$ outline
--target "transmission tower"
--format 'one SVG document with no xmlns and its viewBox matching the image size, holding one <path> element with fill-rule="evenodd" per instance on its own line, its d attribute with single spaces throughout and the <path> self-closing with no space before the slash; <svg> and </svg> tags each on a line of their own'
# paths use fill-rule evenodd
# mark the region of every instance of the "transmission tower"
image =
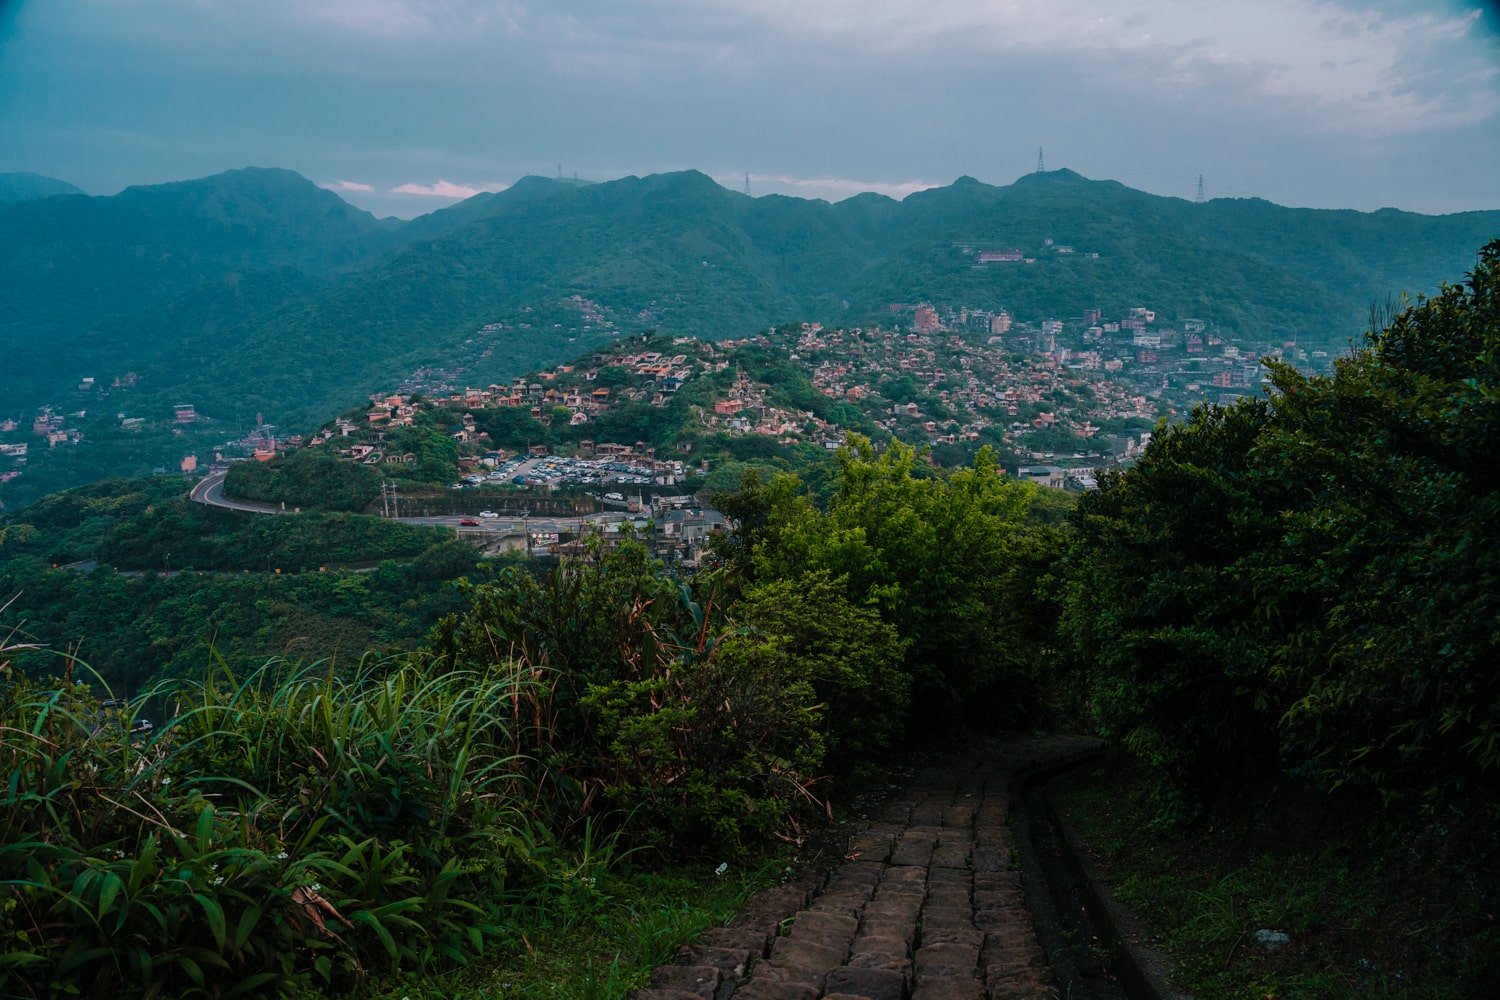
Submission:
<svg viewBox="0 0 1500 1000">
<path fill-rule="evenodd" d="M 1196 197 L 1196 203 L 1201 204 L 1205 202 L 1203 179 L 1203 175 L 1200 173 L 1198 177 Z"/>
<path fill-rule="evenodd" d="M 1044 167 L 1043 148 L 1039 146 L 1038 153 L 1036 171 L 1038 173 L 1044 172 Z"/>
<path fill-rule="evenodd" d="M 751 192 L 750 179 L 747 171 L 744 178 L 744 192 L 745 196 L 750 197 L 752 196 Z"/>
</svg>

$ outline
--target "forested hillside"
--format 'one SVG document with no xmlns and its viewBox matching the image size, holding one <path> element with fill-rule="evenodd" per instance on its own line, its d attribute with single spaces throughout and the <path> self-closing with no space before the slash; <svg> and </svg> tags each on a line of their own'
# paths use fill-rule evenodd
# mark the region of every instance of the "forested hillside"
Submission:
<svg viewBox="0 0 1500 1000">
<path fill-rule="evenodd" d="M 110 472 L 136 448 L 129 439 L 95 448 L 118 431 L 116 417 L 170 418 L 174 404 L 190 404 L 210 426 L 243 428 L 257 415 L 288 431 L 305 430 L 369 392 L 389 388 L 415 370 L 461 354 L 463 378 L 496 381 L 576 353 L 590 341 L 649 329 L 716 339 L 791 320 L 892 321 L 886 305 L 924 301 L 1010 312 L 1024 320 L 1148 306 L 1170 321 L 1193 316 L 1226 331 L 1338 349 L 1363 328 L 1371 303 L 1405 291 L 1425 291 L 1471 264 L 1475 248 L 1500 230 L 1500 212 L 1427 217 L 1398 212 L 1320 212 L 1231 199 L 1193 205 L 1056 170 L 998 188 L 968 178 L 899 201 L 867 194 L 835 204 L 776 196 L 749 199 L 694 171 L 587 184 L 532 178 L 413 221 L 378 220 L 288 170 L 245 169 L 192 181 L 129 189 L 111 198 L 53 197 L 0 206 L 0 351 L 6 371 L 1 416 L 26 423 L 40 406 L 68 407 L 83 429 L 82 465 Z M 105 401 L 77 391 L 91 377 L 97 392 L 128 375 L 129 396 Z M 978 263 L 984 248 L 1009 248 L 1032 262 Z M 573 301 L 606 313 L 608 325 L 580 325 Z M 53 489 L 79 480 L 48 456 Z M 178 460 L 158 443 L 143 468 Z M 480 326 L 498 322 L 505 328 L 479 337 Z"/>
</svg>

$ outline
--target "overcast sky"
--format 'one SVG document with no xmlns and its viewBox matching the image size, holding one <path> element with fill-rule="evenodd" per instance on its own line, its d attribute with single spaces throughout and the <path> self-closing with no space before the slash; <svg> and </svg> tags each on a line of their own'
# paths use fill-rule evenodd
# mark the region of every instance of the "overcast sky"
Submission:
<svg viewBox="0 0 1500 1000">
<path fill-rule="evenodd" d="M 428 0 L 0 0 L 0 170 L 30 170 L 72 181 L 94 194 L 249 165 L 289 167 L 378 214 L 415 215 L 535 172 L 596 179 L 695 167 L 738 189 L 748 172 L 753 190 L 838 199 L 865 189 L 900 195 L 966 174 L 1001 184 L 1033 169 L 1041 146 L 1047 165 L 1191 199 L 1201 172 L 1207 196 L 1260 196 L 1288 205 L 1444 212 L 1500 206 L 1500 19 L 1493 5 L 1454 0 Z"/>
</svg>

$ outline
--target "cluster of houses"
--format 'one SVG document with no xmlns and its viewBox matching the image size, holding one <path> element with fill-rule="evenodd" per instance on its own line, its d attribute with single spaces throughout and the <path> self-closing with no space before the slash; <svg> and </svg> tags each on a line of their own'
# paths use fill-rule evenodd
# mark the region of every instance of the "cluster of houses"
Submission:
<svg viewBox="0 0 1500 1000">
<path fill-rule="evenodd" d="M 56 412 L 52 406 L 43 406 L 35 415 L 30 425 L 31 436 L 43 439 L 49 448 L 78 443 L 84 436 L 78 427 L 69 425 L 71 421 L 84 419 L 86 413 L 82 411 L 66 415 Z M 0 458 L 10 458 L 10 467 L 0 471 L 0 485 L 18 478 L 23 474 L 27 462 L 32 442 L 28 440 L 0 440 Z M 13 418 L 0 419 L 0 435 L 19 436 L 23 434 L 23 423 Z"/>
<path fill-rule="evenodd" d="M 1104 421 L 1120 418 L 1152 418 L 1157 411 L 1144 395 L 1130 393 L 1114 380 L 1088 377 L 1067 367 L 1060 358 L 1016 352 L 954 333 L 939 335 L 880 328 L 826 330 L 817 324 L 806 324 L 796 336 L 791 356 L 809 366 L 813 385 L 823 394 L 863 406 L 882 426 L 909 439 L 918 433 L 932 445 L 979 441 L 985 429 L 996 426 L 1001 438 L 1023 450 L 1018 439 L 1033 431 L 1063 426 L 1082 439 L 1094 438 Z M 882 386 L 906 376 L 920 388 L 924 401 L 884 398 Z"/>
<path fill-rule="evenodd" d="M 565 560 L 585 556 L 597 539 L 607 546 L 616 545 L 628 538 L 646 543 L 653 555 L 670 565 L 692 568 L 702 565 L 714 538 L 728 531 L 729 521 L 722 513 L 703 504 L 695 496 L 657 496 L 647 505 L 634 505 L 635 516 L 627 520 L 595 524 L 576 534 L 533 534 L 524 539 L 532 555 L 550 556 Z"/>
<path fill-rule="evenodd" d="M 437 400 L 445 404 L 472 410 L 494 407 L 526 407 L 538 419 L 549 423 L 556 408 L 567 408 L 571 425 L 582 424 L 624 400 L 662 406 L 694 375 L 694 360 L 685 353 L 669 354 L 648 350 L 637 352 L 596 352 L 587 366 L 566 364 L 528 376 L 518 376 L 507 386 L 493 384 L 481 389 L 468 388 Z M 601 372 L 613 370 L 625 372 L 628 380 L 619 384 L 600 383 Z"/>
<path fill-rule="evenodd" d="M 711 408 L 699 408 L 697 415 L 705 431 L 729 434 L 754 434 L 776 439 L 779 444 L 793 444 L 808 440 L 818 441 L 828 448 L 836 448 L 844 439 L 839 427 L 818 417 L 811 411 L 796 410 L 771 404 L 767 398 L 766 387 L 753 382 L 738 372 L 726 397 L 714 401 Z"/>
</svg>

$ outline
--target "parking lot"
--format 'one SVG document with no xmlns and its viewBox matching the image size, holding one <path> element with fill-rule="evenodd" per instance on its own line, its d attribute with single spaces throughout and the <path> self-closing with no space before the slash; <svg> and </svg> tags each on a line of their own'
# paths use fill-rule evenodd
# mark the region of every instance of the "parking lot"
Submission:
<svg viewBox="0 0 1500 1000">
<path fill-rule="evenodd" d="M 552 486 L 574 485 L 587 487 L 638 486 L 652 483 L 655 474 L 651 468 L 609 458 L 579 459 L 549 455 L 541 457 L 515 457 L 484 473 L 475 472 L 451 487 L 455 489 L 472 489 L 487 485 Z"/>
</svg>

